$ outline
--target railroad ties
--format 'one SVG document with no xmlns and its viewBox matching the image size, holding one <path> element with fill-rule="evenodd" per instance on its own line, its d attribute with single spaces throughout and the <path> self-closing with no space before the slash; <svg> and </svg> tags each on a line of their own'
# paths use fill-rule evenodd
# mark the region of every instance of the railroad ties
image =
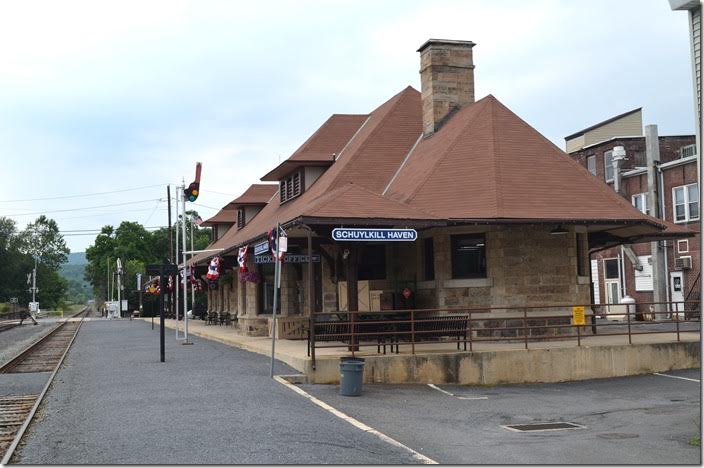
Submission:
<svg viewBox="0 0 704 468">
<path fill-rule="evenodd" d="M 4 456 L 6 451 L 12 443 L 18 431 L 27 418 L 39 395 L 22 395 L 20 396 L 8 396 L 0 397 L 0 460 Z"/>
<path fill-rule="evenodd" d="M 78 322 L 68 322 L 42 340 L 29 350 L 16 358 L 1 369 L 0 373 L 18 373 L 41 372 L 49 372 L 54 370 L 67 348 L 80 323 Z"/>
<path fill-rule="evenodd" d="M 57 368 L 76 334 L 81 322 L 77 320 L 63 322 L 51 332 L 29 347 L 16 357 L 0 368 L 0 374 L 55 372 L 47 378 L 47 382 L 41 394 L 8 395 L 0 396 L 0 458 L 3 462 L 8 463 L 17 444 L 21 438 L 26 427 L 25 423 L 34 414 L 33 409 L 48 388 Z M 85 316 L 89 309 L 85 309 L 73 317 Z"/>
</svg>

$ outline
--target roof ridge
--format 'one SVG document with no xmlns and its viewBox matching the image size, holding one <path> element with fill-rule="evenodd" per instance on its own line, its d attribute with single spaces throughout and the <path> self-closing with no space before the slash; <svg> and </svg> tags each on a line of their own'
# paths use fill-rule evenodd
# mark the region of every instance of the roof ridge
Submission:
<svg viewBox="0 0 704 468">
<path fill-rule="evenodd" d="M 410 202 L 418 193 L 428 181 L 434 173 L 438 170 L 441 165 L 441 163 L 458 143 L 458 141 L 463 132 L 476 118 L 478 114 L 476 114 L 462 126 L 462 131 L 459 131 L 451 143 L 436 162 L 431 170 L 426 175 L 421 182 L 417 184 L 413 192 L 403 199 Z M 465 109 L 482 103 L 485 105 L 484 101 L 488 98 L 486 97 L 472 103 L 470 106 L 465 107 Z M 446 122 L 445 127 L 447 129 L 447 124 L 459 114 L 459 111 L 451 117 L 450 121 Z M 477 113 L 479 112 L 479 108 L 477 108 Z"/>
<path fill-rule="evenodd" d="M 386 104 L 389 104 L 389 106 L 380 118 L 379 122 L 377 123 L 375 127 L 367 137 L 360 145 L 355 152 L 360 154 L 370 143 L 374 136 L 378 133 L 388 117 L 399 104 L 403 96 L 408 94 L 410 89 L 417 92 L 409 85 L 390 99 L 369 114 L 369 116 L 364 125 L 368 123 L 374 113 Z M 328 187 L 335 185 L 337 181 L 341 178 L 344 173 L 346 168 L 342 167 L 340 171 L 332 181 L 328 185 Z M 345 159 L 345 164 L 350 161 L 350 157 Z M 354 136 L 357 136 L 357 132 Z M 350 140 L 348 144 L 352 141 Z"/>
</svg>

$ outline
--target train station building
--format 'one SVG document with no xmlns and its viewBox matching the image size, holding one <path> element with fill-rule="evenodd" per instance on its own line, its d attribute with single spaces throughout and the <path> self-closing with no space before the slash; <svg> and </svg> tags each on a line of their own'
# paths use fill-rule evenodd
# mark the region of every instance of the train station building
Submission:
<svg viewBox="0 0 704 468">
<path fill-rule="evenodd" d="M 421 92 L 409 86 L 366 115 L 334 114 L 289 157 L 260 178 L 265 184 L 254 185 L 207 222 L 215 232 L 210 248 L 223 250 L 199 254 L 190 261 L 203 273 L 214 254 L 221 258 L 222 275 L 216 288 L 208 290 L 208 311 L 233 315 L 240 333 L 260 336 L 270 334 L 274 291 L 274 262 L 267 245 L 267 233 L 279 223 L 288 236 L 288 252 L 282 265 L 277 332 L 281 338 L 303 338 L 312 312 L 407 310 L 433 310 L 439 313 L 459 308 L 492 308 L 487 316 L 499 320 L 512 307 L 548 307 L 592 304 L 590 250 L 669 238 L 685 239 L 695 234 L 687 228 L 641 212 L 491 95 L 475 101 L 473 42 L 431 39 L 420 47 Z M 247 272 L 240 272 L 236 257 L 245 246 Z"/>
</svg>

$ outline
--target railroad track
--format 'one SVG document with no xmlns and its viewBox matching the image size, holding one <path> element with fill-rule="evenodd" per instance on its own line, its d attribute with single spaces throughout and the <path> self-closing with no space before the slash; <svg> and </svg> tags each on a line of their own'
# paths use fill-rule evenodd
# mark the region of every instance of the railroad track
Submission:
<svg viewBox="0 0 704 468">
<path fill-rule="evenodd" d="M 49 333 L 30 346 L 0 368 L 0 374 L 53 372 L 40 394 L 33 394 L 0 396 L 0 458 L 3 464 L 7 464 L 36 411 L 74 339 L 83 320 L 79 321 L 67 321 L 62 323 Z M 90 309 L 86 308 L 72 317 L 87 316 Z"/>
</svg>

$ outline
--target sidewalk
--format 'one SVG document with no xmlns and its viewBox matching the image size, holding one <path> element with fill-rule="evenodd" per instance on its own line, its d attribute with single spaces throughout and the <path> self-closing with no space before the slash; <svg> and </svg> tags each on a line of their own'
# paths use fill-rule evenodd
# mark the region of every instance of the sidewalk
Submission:
<svg viewBox="0 0 704 468">
<path fill-rule="evenodd" d="M 559 381 L 628 375 L 682 368 L 698 367 L 700 359 L 698 351 L 699 332 L 680 332 L 679 344 L 676 333 L 648 334 L 632 336 L 632 345 L 628 345 L 628 336 L 584 336 L 579 347 L 576 339 L 528 343 L 528 351 L 522 341 L 499 343 L 473 343 L 473 352 L 456 350 L 456 343 L 429 343 L 416 346 L 412 355 L 410 345 L 400 345 L 400 354 L 376 354 L 376 345 L 361 348 L 355 355 L 366 358 L 365 381 L 391 383 L 431 383 L 471 382 L 492 384 L 497 382 L 518 383 L 533 381 Z M 307 356 L 307 341 L 277 339 L 276 344 L 276 358 L 305 374 L 310 382 L 333 383 L 339 379 L 338 361 L 340 357 L 351 355 L 345 344 L 340 343 L 339 347 L 316 349 L 316 368 L 312 367 L 312 359 Z M 241 336 L 232 326 L 206 325 L 205 321 L 190 319 L 189 323 L 189 335 L 194 335 L 267 356 L 271 356 L 271 337 Z M 521 372 L 521 363 L 531 368 L 532 376 L 542 380 L 526 380 L 525 371 Z M 173 332 L 177 322 L 168 318 L 164 325 Z M 184 326 L 181 320 L 178 325 L 181 336 Z M 159 318 L 154 319 L 155 328 L 159 326 Z M 148 322 L 152 318 L 141 318 Z"/>
</svg>

